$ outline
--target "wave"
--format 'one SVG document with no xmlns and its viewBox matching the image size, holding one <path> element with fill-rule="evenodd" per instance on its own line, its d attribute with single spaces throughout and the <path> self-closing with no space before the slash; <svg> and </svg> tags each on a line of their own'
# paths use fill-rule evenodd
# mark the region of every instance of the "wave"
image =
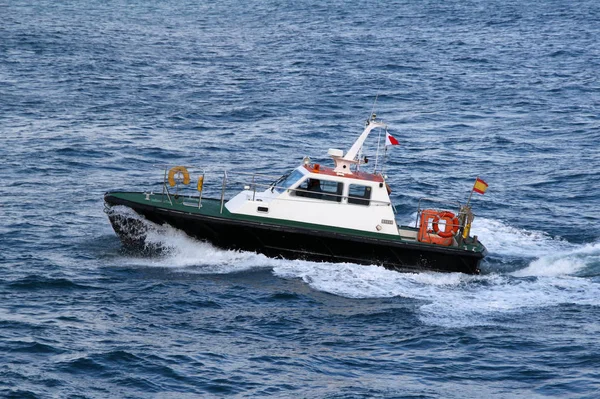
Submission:
<svg viewBox="0 0 600 399">
<path fill-rule="evenodd" d="M 597 298 L 600 293 L 600 286 L 585 278 L 570 276 L 547 276 L 535 278 L 519 277 L 511 275 L 493 274 L 478 276 L 470 276 L 456 273 L 448 274 L 430 272 L 424 273 L 398 273 L 373 266 L 369 267 L 347 264 L 339 265 L 299 263 L 289 262 L 274 268 L 274 274 L 283 278 L 300 278 L 314 289 L 349 298 L 381 298 L 400 297 L 423 302 L 418 308 L 418 317 L 423 323 L 451 327 L 503 324 L 506 320 L 529 311 L 562 304 L 597 304 Z"/>
<path fill-rule="evenodd" d="M 141 256 L 126 256 L 116 259 L 117 265 L 124 266 L 155 267 L 181 269 L 191 273 L 212 274 L 224 274 L 240 272 L 256 268 L 268 268 L 278 261 L 262 255 L 250 252 L 220 249 L 207 242 L 200 241 L 189 236 L 182 231 L 167 225 L 160 226 L 147 220 L 129 208 L 122 206 L 111 207 L 111 212 L 116 212 L 128 218 L 134 218 L 144 225 L 146 229 L 145 236 L 145 249 L 141 252 Z M 154 256 L 144 256 L 151 252 Z"/>
<path fill-rule="evenodd" d="M 546 255 L 548 252 L 570 250 L 575 249 L 576 245 L 568 242 L 559 237 L 553 237 L 544 231 L 525 229 L 514 227 L 508 224 L 503 221 L 479 217 L 473 222 L 472 231 L 486 246 L 491 253 L 508 256 L 517 256 L 527 258 L 532 258 Z"/>
<path fill-rule="evenodd" d="M 7 284 L 11 289 L 26 290 L 97 290 L 102 289 L 97 287 L 88 285 L 80 284 L 65 278 L 54 278 L 38 275 L 29 275 L 25 277 Z"/>
<path fill-rule="evenodd" d="M 586 277 L 594 277 L 600 275 L 600 243 L 594 243 L 581 246 L 568 250 L 556 251 L 540 257 L 532 262 L 525 268 L 514 272 L 513 275 L 522 277 L 525 276 L 551 276 L 572 275 Z"/>
<path fill-rule="evenodd" d="M 509 225 L 502 221 L 480 218 L 473 223 L 473 233 L 477 234 L 493 256 L 504 258 L 518 257 L 524 260 L 525 267 L 511 272 L 513 276 L 518 277 L 535 276 L 539 277 L 548 276 L 595 276 L 600 274 L 600 243 L 576 244 L 571 243 L 560 237 L 553 237 L 543 231 L 520 229 Z"/>
</svg>

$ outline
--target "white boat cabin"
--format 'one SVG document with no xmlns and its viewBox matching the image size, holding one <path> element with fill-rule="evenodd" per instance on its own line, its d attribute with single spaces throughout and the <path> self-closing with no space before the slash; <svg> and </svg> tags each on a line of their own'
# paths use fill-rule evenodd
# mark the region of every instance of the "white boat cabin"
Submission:
<svg viewBox="0 0 600 399">
<path fill-rule="evenodd" d="M 386 234 L 398 235 L 399 233 L 385 180 L 381 174 L 366 173 L 358 170 L 360 163 L 358 155 L 365 140 L 373 128 L 386 128 L 383 123 L 371 120 L 363 132 L 344 157 L 342 150 L 330 149 L 329 154 L 335 162 L 335 168 L 330 168 L 312 163 L 307 159 L 298 167 L 282 177 L 263 192 L 257 192 L 248 189 L 241 192 L 227 202 L 225 206 L 229 212 L 275 219 L 288 220 Z M 351 165 L 356 165 L 355 170 L 351 170 Z"/>
</svg>

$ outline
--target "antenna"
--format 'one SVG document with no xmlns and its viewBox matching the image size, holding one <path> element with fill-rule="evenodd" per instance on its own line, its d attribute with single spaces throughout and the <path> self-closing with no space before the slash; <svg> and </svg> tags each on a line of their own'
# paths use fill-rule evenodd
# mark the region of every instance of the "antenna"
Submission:
<svg viewBox="0 0 600 399">
<path fill-rule="evenodd" d="M 376 120 L 375 108 L 381 87 L 379 87 L 377 91 L 377 93 L 373 103 L 372 110 L 367 121 L 367 126 L 371 121 L 375 122 Z M 379 132 L 376 157 L 374 169 L 374 173 L 376 173 L 377 163 L 379 151 L 379 144 L 380 134 Z M 362 148 L 361 146 L 360 152 L 362 155 Z M 359 170 L 358 165 L 357 166 L 357 170 Z M 361 154 L 360 156 L 359 154 L 359 160 L 360 158 Z"/>
<path fill-rule="evenodd" d="M 380 89 L 379 87 L 373 104 L 371 114 L 369 116 L 368 120 L 374 119 L 375 115 L 375 109 L 379 93 Z"/>
</svg>

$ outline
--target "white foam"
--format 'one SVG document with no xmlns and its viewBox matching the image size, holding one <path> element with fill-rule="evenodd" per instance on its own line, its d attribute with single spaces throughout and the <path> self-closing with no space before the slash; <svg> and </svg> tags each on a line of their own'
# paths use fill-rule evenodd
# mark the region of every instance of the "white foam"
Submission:
<svg viewBox="0 0 600 399">
<path fill-rule="evenodd" d="M 576 246 L 560 238 L 554 238 L 542 231 L 524 229 L 520 229 L 509 225 L 502 221 L 484 218 L 475 218 L 471 232 L 472 235 L 476 235 L 491 253 L 510 256 L 520 256 L 529 258 L 542 256 L 550 252 L 566 250 L 575 248 Z"/>
<path fill-rule="evenodd" d="M 140 258 L 136 257 L 125 257 L 120 260 L 121 265 L 149 267 L 156 267 L 178 269 L 187 273 L 212 274 L 223 274 L 234 273 L 257 268 L 270 268 L 273 260 L 257 253 L 220 249 L 208 243 L 193 239 L 181 232 L 163 225 L 164 231 L 149 233 L 146 241 L 151 243 L 155 242 L 160 244 L 163 249 L 162 253 L 157 256 Z"/>
<path fill-rule="evenodd" d="M 209 274 L 221 274 L 232 273 L 262 267 L 270 267 L 273 260 L 257 253 L 229 250 L 222 250 L 208 243 L 194 239 L 183 232 L 168 225 L 159 226 L 145 219 L 127 207 L 113 207 L 112 211 L 128 217 L 140 220 L 147 228 L 145 243 L 146 247 L 156 247 L 161 248 L 160 255 L 148 257 L 140 257 L 128 256 L 117 259 L 119 265 L 142 267 L 156 267 L 178 269 L 183 269 L 187 272 Z"/>
<path fill-rule="evenodd" d="M 565 303 L 590 304 L 599 305 L 600 286 L 587 279 L 569 276 L 527 279 L 495 274 L 484 276 L 472 276 L 456 273 L 399 273 L 386 270 L 380 267 L 344 264 L 313 263 L 296 261 L 284 263 L 274 267 L 274 274 L 283 278 L 300 278 L 314 289 L 350 298 L 404 297 L 425 302 L 419 308 L 418 318 L 425 323 L 453 327 L 461 327 L 504 323 L 514 317 L 520 317 L 529 311 Z"/>
<path fill-rule="evenodd" d="M 549 276 L 576 275 L 587 268 L 591 268 L 595 266 L 600 266 L 600 243 L 596 243 L 573 248 L 569 250 L 557 251 L 541 257 L 531 262 L 528 267 L 514 272 L 513 275 L 521 277 L 526 276 Z"/>
</svg>

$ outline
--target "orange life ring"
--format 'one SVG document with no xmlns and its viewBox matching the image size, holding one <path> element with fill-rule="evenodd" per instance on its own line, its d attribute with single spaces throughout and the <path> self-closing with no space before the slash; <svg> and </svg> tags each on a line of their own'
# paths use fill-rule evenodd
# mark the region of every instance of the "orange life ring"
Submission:
<svg viewBox="0 0 600 399">
<path fill-rule="evenodd" d="M 437 214 L 434 219 L 432 223 L 432 227 L 434 232 L 441 237 L 448 238 L 454 236 L 457 232 L 459 228 L 459 221 L 455 214 L 449 211 L 444 211 Z M 444 231 L 440 231 L 439 226 L 439 222 L 444 219 L 446 222 Z M 451 226 L 451 229 L 448 229 L 448 226 Z"/>
<path fill-rule="evenodd" d="M 187 170 L 184 166 L 177 166 L 172 168 L 171 168 L 168 174 L 168 180 L 170 187 L 174 187 L 177 183 L 175 179 L 177 173 L 177 176 L 182 176 L 183 184 L 187 186 L 190 182 L 190 178 L 189 173 Z"/>
</svg>

